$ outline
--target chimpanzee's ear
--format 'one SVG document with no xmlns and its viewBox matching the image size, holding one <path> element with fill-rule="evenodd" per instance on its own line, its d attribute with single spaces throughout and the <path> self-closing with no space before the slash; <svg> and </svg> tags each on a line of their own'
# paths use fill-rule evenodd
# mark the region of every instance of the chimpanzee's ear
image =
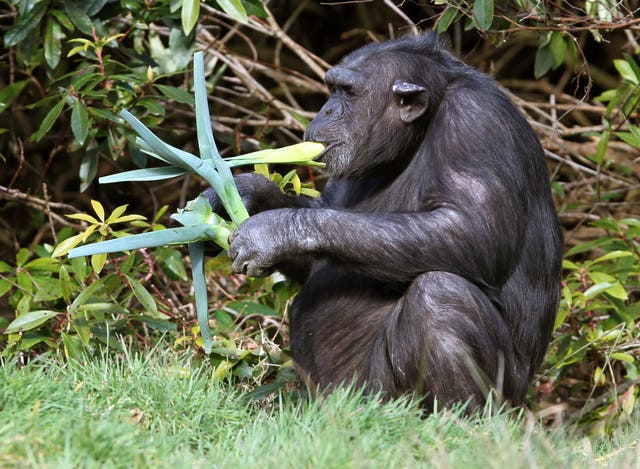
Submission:
<svg viewBox="0 0 640 469">
<path fill-rule="evenodd" d="M 428 97 L 426 88 L 420 85 L 400 80 L 397 80 L 392 87 L 392 91 L 397 98 L 400 108 L 400 117 L 403 122 L 407 123 L 411 123 L 424 114 L 428 106 Z"/>
</svg>

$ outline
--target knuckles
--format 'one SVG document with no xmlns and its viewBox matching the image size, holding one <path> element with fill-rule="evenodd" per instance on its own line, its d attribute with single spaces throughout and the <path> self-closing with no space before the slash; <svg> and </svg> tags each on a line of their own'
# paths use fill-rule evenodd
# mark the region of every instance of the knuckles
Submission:
<svg viewBox="0 0 640 469">
<path fill-rule="evenodd" d="M 270 242 L 273 238 L 269 232 L 268 225 L 260 214 L 258 214 L 244 221 L 229 237 L 229 246 L 228 255 L 232 263 L 232 270 L 237 273 L 243 274 L 255 277 L 262 277 L 270 275 L 273 272 L 277 255 L 276 246 Z"/>
</svg>

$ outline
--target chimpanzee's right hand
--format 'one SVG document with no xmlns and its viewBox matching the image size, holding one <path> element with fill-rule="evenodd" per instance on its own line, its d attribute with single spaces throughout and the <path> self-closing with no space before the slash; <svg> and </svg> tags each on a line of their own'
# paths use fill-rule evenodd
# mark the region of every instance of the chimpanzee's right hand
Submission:
<svg viewBox="0 0 640 469">
<path fill-rule="evenodd" d="M 269 209 L 274 200 L 282 195 L 276 185 L 260 174 L 254 173 L 242 173 L 235 176 L 234 180 L 238 189 L 239 194 L 247 210 L 250 215 Z M 229 217 L 214 189 L 210 188 L 203 192 L 208 199 L 214 212 L 227 219 Z"/>
<path fill-rule="evenodd" d="M 270 181 L 265 177 L 256 173 L 242 173 L 235 176 L 234 180 L 238 189 L 239 194 L 250 215 L 266 210 L 270 208 L 270 204 L 274 204 L 277 199 L 282 197 L 282 194 L 275 184 Z M 213 188 L 209 188 L 201 194 L 207 197 L 214 212 L 229 220 L 229 216 L 218 196 Z M 216 244 L 208 241 L 205 245 L 205 253 L 209 256 L 216 256 L 221 252 L 221 248 Z"/>
</svg>

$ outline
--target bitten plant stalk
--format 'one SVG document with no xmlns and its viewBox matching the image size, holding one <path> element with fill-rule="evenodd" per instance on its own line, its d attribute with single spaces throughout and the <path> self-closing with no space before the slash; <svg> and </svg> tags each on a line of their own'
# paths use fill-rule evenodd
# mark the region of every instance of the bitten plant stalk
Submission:
<svg viewBox="0 0 640 469">
<path fill-rule="evenodd" d="M 160 139 L 128 111 L 123 110 L 120 115 L 135 130 L 139 137 L 136 142 L 145 153 L 168 164 L 167 166 L 129 171 L 100 178 L 100 183 L 111 183 L 127 181 L 154 181 L 180 176 L 189 172 L 199 174 L 213 187 L 231 219 L 229 223 L 214 213 L 206 197 L 200 196 L 190 202 L 171 217 L 184 226 L 103 241 L 74 248 L 59 249 L 54 252 L 54 256 L 68 255 L 74 257 L 117 252 L 175 244 L 187 244 L 191 259 L 196 308 L 205 352 L 210 354 L 212 347 L 212 339 L 208 319 L 208 306 L 204 265 L 204 241 L 213 241 L 224 249 L 228 249 L 227 239 L 231 231 L 249 216 L 239 194 L 231 172 L 233 166 L 276 163 L 301 164 L 320 166 L 324 164 L 312 160 L 325 149 L 322 143 L 306 142 L 278 149 L 257 151 L 253 153 L 225 159 L 220 156 L 212 132 L 207 98 L 203 53 L 198 51 L 194 55 L 194 86 L 197 135 L 200 157 L 169 145 Z"/>
</svg>

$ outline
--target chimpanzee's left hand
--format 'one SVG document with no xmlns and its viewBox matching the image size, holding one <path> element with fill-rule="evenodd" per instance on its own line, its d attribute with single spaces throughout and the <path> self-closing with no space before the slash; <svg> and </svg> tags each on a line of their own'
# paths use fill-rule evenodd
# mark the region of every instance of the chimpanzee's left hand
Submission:
<svg viewBox="0 0 640 469">
<path fill-rule="evenodd" d="M 288 209 L 271 210 L 254 215 L 244 221 L 229 237 L 229 246 L 228 255 L 232 262 L 232 271 L 255 277 L 264 277 L 270 275 L 277 267 L 278 263 L 291 254 L 291 244 L 295 244 L 287 234 L 292 231 L 288 224 L 294 210 Z"/>
</svg>

